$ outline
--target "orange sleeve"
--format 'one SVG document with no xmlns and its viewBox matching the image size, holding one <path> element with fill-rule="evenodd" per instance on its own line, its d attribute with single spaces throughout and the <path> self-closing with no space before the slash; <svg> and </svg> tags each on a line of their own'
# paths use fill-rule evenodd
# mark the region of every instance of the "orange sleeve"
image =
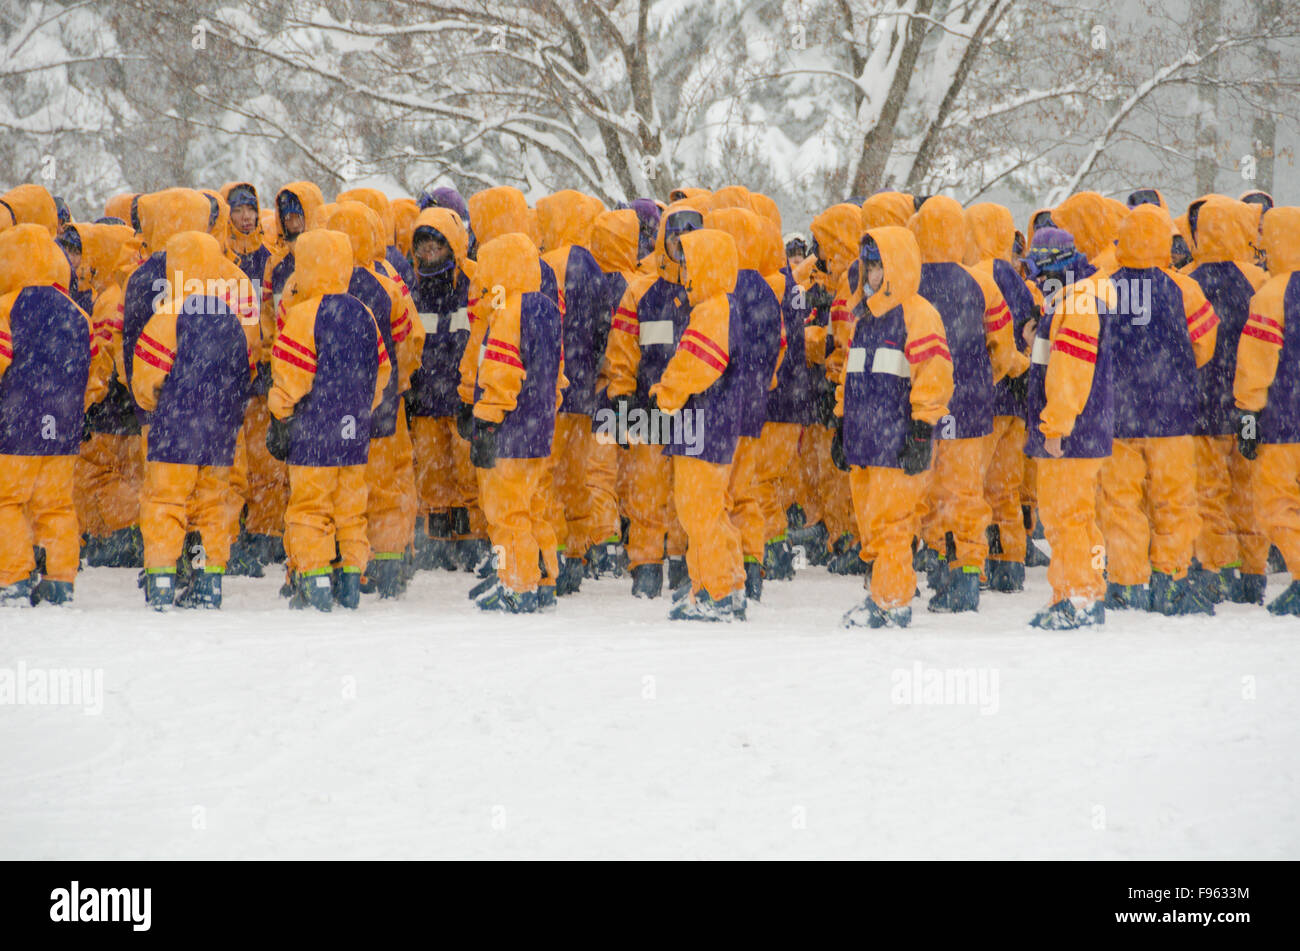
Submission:
<svg viewBox="0 0 1300 951">
<path fill-rule="evenodd" d="M 426 333 L 423 324 L 419 319 L 408 287 L 400 278 L 393 280 L 381 275 L 377 275 L 388 294 L 390 301 L 391 331 L 397 353 L 397 371 L 399 375 L 399 394 L 410 388 L 410 378 L 421 364 Z"/>
<path fill-rule="evenodd" d="M 377 362 L 377 375 L 371 410 L 377 408 L 383 400 L 384 391 L 394 371 L 388 353 L 383 336 L 377 320 L 367 306 L 366 311 L 370 315 L 375 332 L 378 361 Z"/>
<path fill-rule="evenodd" d="M 260 319 L 261 345 L 259 349 L 259 362 L 269 362 L 271 358 L 271 350 L 274 343 L 277 323 L 277 301 L 274 300 L 272 292 L 272 273 L 285 255 L 272 254 L 268 259 L 264 272 L 263 282 L 260 291 Z"/>
<path fill-rule="evenodd" d="M 277 419 L 284 419 L 291 416 L 297 403 L 311 390 L 317 368 L 317 358 L 314 335 L 314 325 L 321 298 L 315 297 L 297 304 L 287 310 L 282 327 L 271 349 L 270 356 L 273 383 L 268 395 L 268 409 Z"/>
<path fill-rule="evenodd" d="M 1197 368 L 1204 366 L 1213 356 L 1215 350 L 1219 320 L 1212 306 L 1195 280 L 1185 275 L 1170 271 L 1170 275 L 1182 292 L 1187 329 L 1192 343 Z"/>
<path fill-rule="evenodd" d="M 1100 323 L 1092 282 L 1082 282 L 1074 286 L 1071 299 L 1063 302 L 1053 319 L 1045 385 L 1046 403 L 1041 413 L 1040 430 L 1047 439 L 1071 435 L 1077 418 L 1090 398 L 1097 358 Z M 1110 287 L 1109 281 L 1102 280 L 1097 286 Z"/>
<path fill-rule="evenodd" d="M 987 347 L 992 365 L 993 377 L 995 383 L 1006 377 L 1018 377 L 1028 370 L 1030 363 L 1029 358 L 1018 348 L 1014 330 L 1014 323 L 1009 306 L 991 274 L 975 268 L 966 268 L 980 284 L 985 299 L 984 322 Z"/>
<path fill-rule="evenodd" d="M 656 278 L 644 276 L 631 279 L 611 318 L 611 324 L 602 371 L 602 381 L 610 397 L 635 393 L 640 360 L 639 329 L 639 303 L 641 298 L 654 282 Z"/>
<path fill-rule="evenodd" d="M 833 380 L 839 380 L 842 376 L 842 370 L 852 340 L 856 319 L 849 307 L 851 292 L 847 275 L 839 280 L 834 295 L 830 313 L 830 332 L 835 346 L 826 359 L 826 376 Z"/>
<path fill-rule="evenodd" d="M 660 409 L 670 414 L 679 411 L 690 396 L 704 391 L 724 373 L 729 363 L 729 332 L 730 304 L 726 295 L 718 295 L 693 307 L 690 318 L 676 349 L 659 381 L 650 390 L 651 397 L 656 398 Z"/>
<path fill-rule="evenodd" d="M 948 404 L 954 390 L 953 365 L 941 316 L 929 302 L 918 297 L 904 304 L 903 316 L 907 329 L 907 340 L 904 349 L 910 372 L 912 418 L 934 425 L 948 413 Z"/>
<path fill-rule="evenodd" d="M 11 328 L 10 316 L 13 304 L 17 296 L 17 291 L 0 298 L 0 378 L 1 380 L 13 360 Z"/>
<path fill-rule="evenodd" d="M 176 317 L 169 305 L 155 313 L 146 324 L 139 336 L 133 355 L 132 391 L 138 405 L 147 412 L 157 408 L 157 395 L 173 367 L 176 354 Z"/>
<path fill-rule="evenodd" d="M 123 321 L 121 289 L 115 284 L 110 284 L 95 299 L 92 311 L 92 322 L 100 350 L 106 355 L 107 371 L 110 377 L 113 370 L 117 370 L 120 379 L 125 379 L 125 369 L 121 354 Z"/>
<path fill-rule="evenodd" d="M 1267 401 L 1268 392 L 1275 378 L 1286 331 L 1284 296 L 1291 274 L 1285 274 L 1269 281 L 1251 300 L 1248 319 L 1238 343 L 1234 391 L 1235 402 L 1239 408 L 1254 412 L 1263 409 Z"/>
<path fill-rule="evenodd" d="M 500 423 L 517 406 L 517 399 L 526 375 L 520 350 L 520 329 L 522 298 L 521 294 L 507 294 L 503 306 L 493 309 L 488 319 L 477 380 L 483 391 L 474 407 L 474 417 L 490 422 Z"/>
<path fill-rule="evenodd" d="M 470 332 L 459 366 L 460 383 L 458 387 L 458 396 L 463 403 L 473 404 L 478 371 L 479 354 L 485 339 L 488 322 L 488 313 L 485 308 L 489 302 L 484 299 L 482 286 L 475 278 L 470 283 L 467 306 L 470 323 Z"/>
</svg>

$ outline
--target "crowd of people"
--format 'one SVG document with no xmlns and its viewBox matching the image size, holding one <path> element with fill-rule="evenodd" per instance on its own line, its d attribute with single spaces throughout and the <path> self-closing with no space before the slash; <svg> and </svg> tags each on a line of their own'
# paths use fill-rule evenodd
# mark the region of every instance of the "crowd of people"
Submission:
<svg viewBox="0 0 1300 951">
<path fill-rule="evenodd" d="M 1025 618 L 1041 629 L 1102 625 L 1107 609 L 1213 615 L 1216 602 L 1263 604 L 1270 570 L 1291 574 L 1267 610 L 1300 617 L 1300 330 L 1300 208 L 1275 206 L 1267 193 L 1201 196 L 1175 219 L 1158 189 L 1138 188 L 1123 201 L 1084 191 L 1033 214 L 1021 230 L 1006 206 L 887 191 L 833 205 L 813 217 L 808 235 L 784 232 L 775 201 L 742 187 L 676 189 L 664 201 L 639 198 L 615 208 L 569 189 L 536 200 L 506 185 L 463 196 L 443 186 L 409 200 L 355 187 L 327 201 L 318 185 L 301 180 L 264 199 L 251 182 L 116 196 L 85 222 L 41 185 L 23 184 L 0 196 L 0 605 L 69 602 L 80 566 L 134 567 L 150 608 L 220 608 L 224 575 L 261 576 L 283 562 L 290 608 L 358 608 L 363 593 L 400 598 L 417 570 L 467 572 L 479 608 L 521 613 L 549 610 L 591 578 L 628 578 L 632 596 L 667 599 L 672 620 L 740 621 L 768 583 L 790 581 L 809 564 L 864 578 L 864 598 L 843 616 L 846 626 L 907 627 L 923 573 L 931 612 L 977 612 L 983 597 L 1023 592 L 1026 567 L 1046 567 L 1051 599 Z"/>
</svg>

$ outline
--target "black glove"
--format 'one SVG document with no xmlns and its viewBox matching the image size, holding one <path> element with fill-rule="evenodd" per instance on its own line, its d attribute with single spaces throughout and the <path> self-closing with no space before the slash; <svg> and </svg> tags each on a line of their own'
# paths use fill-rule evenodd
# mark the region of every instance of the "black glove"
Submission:
<svg viewBox="0 0 1300 951">
<path fill-rule="evenodd" d="M 291 429 L 290 422 L 292 418 L 281 420 L 272 415 L 266 438 L 266 447 L 269 454 L 274 458 L 282 462 L 286 461 L 290 450 L 291 440 Z"/>
<path fill-rule="evenodd" d="M 830 448 L 831 461 L 840 471 L 847 471 L 851 468 L 844 449 L 843 438 L 843 423 L 842 418 L 835 427 Z"/>
<path fill-rule="evenodd" d="M 81 443 L 89 442 L 93 435 L 90 417 L 87 413 L 86 415 L 83 415 L 83 423 L 81 437 Z"/>
<path fill-rule="evenodd" d="M 257 374 L 253 381 L 252 391 L 255 396 L 266 397 L 273 385 L 272 371 L 270 362 L 262 362 L 257 365 Z"/>
<path fill-rule="evenodd" d="M 622 394 L 609 399 L 614 415 L 616 429 L 615 434 L 617 445 L 623 449 L 630 449 L 626 424 L 630 425 L 631 413 L 635 406 L 634 394 Z"/>
<path fill-rule="evenodd" d="M 472 465 L 481 469 L 487 469 L 494 468 L 497 456 L 497 432 L 500 427 L 500 423 L 494 423 L 475 418 L 473 422 L 474 427 L 471 438 L 471 447 L 470 456 Z"/>
<path fill-rule="evenodd" d="M 1256 413 L 1239 409 L 1235 409 L 1234 414 L 1234 421 L 1236 430 L 1238 451 L 1247 461 L 1256 459 L 1259 440 L 1258 433 L 1258 419 Z"/>
<path fill-rule="evenodd" d="M 457 414 L 457 430 L 461 438 L 468 440 L 472 438 L 474 431 L 473 405 L 471 404 L 462 402 Z"/>
<path fill-rule="evenodd" d="M 914 476 L 926 470 L 930 464 L 932 448 L 933 425 L 920 420 L 912 419 L 909 432 L 898 455 L 898 459 L 905 475 Z"/>
<path fill-rule="evenodd" d="M 1028 390 L 1028 380 L 1029 376 L 1028 369 L 1019 376 L 1007 378 L 1008 391 L 1013 400 L 1019 404 L 1024 404 L 1027 402 Z"/>
</svg>

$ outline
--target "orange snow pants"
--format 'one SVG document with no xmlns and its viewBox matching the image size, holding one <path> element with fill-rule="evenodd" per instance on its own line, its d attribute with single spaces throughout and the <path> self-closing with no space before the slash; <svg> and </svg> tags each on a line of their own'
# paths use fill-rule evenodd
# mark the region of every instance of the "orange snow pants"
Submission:
<svg viewBox="0 0 1300 951">
<path fill-rule="evenodd" d="M 686 532 L 674 505 L 675 497 L 673 491 L 674 469 L 672 458 L 664 456 L 660 445 L 634 445 L 629 449 L 628 474 L 628 493 L 623 502 L 630 522 L 627 550 L 630 567 L 660 563 L 665 556 L 676 557 L 687 553 Z"/>
<path fill-rule="evenodd" d="M 1102 535 L 1097 523 L 1098 487 L 1099 476 L 1106 458 L 1036 459 L 1038 505 L 1046 539 L 1051 547 L 1051 560 L 1047 573 L 1052 590 L 1052 605 L 1067 598 L 1100 599 L 1105 595 L 1104 554 Z"/>
<path fill-rule="evenodd" d="M 551 505 L 548 515 L 559 548 L 570 558 L 583 558 L 596 539 L 591 537 L 592 527 L 591 507 L 587 487 L 587 464 L 593 441 L 590 417 L 574 413 L 562 413 L 557 415 L 550 459 L 552 488 Z"/>
<path fill-rule="evenodd" d="M 1300 444 L 1266 444 L 1259 447 L 1254 481 L 1256 522 L 1264 529 L 1269 540 L 1279 548 L 1292 579 L 1300 580 Z"/>
<path fill-rule="evenodd" d="M 849 471 L 853 500 L 864 557 L 870 552 L 874 563 L 869 585 L 872 600 L 884 610 L 909 605 L 914 595 L 916 582 L 912 559 L 912 541 L 917 529 L 918 511 L 925 488 L 923 475 L 908 476 L 900 469 L 885 467 L 855 467 Z"/>
<path fill-rule="evenodd" d="M 787 509 L 796 500 L 794 487 L 799 481 L 792 478 L 797 462 L 802 427 L 796 423 L 780 423 L 768 422 L 764 426 L 759 442 L 757 464 L 758 502 L 763 521 L 765 541 L 783 538 L 787 530 Z"/>
<path fill-rule="evenodd" d="M 141 508 L 141 528 L 144 544 L 144 564 L 146 569 L 153 570 L 174 567 L 177 558 L 193 554 L 182 550 L 187 529 L 191 524 L 199 531 L 203 548 L 202 565 L 210 569 L 224 569 L 228 562 L 231 543 L 229 515 L 230 506 L 229 489 L 231 466 L 206 466 L 150 461 L 146 465 L 144 492 Z"/>
<path fill-rule="evenodd" d="M 46 578 L 53 581 L 75 582 L 79 561 L 80 540 L 73 496 L 76 456 L 0 455 L 0 586 L 10 585 L 28 577 L 35 568 L 33 545 L 44 548 L 46 553 Z"/>
<path fill-rule="evenodd" d="M 558 575 L 553 528 L 546 518 L 543 501 L 549 497 L 545 483 L 551 469 L 550 460 L 544 457 L 529 459 L 497 459 L 493 468 L 478 470 L 481 506 L 486 519 L 489 538 L 498 555 L 497 572 L 501 583 L 513 592 L 520 593 L 536 589 L 541 579 L 539 552 L 546 562 L 552 584 Z"/>
<path fill-rule="evenodd" d="M 396 431 L 393 435 L 371 439 L 365 468 L 367 488 L 366 522 L 368 540 L 372 552 L 388 555 L 400 554 L 412 540 L 416 507 L 412 458 L 412 444 L 403 413 L 399 411 Z"/>
<path fill-rule="evenodd" d="M 366 522 L 367 496 L 366 465 L 324 467 L 289 465 L 288 470 L 290 493 L 286 511 L 284 540 L 289 569 L 304 574 L 323 571 L 334 561 L 336 544 L 341 565 L 346 568 L 363 570 L 370 556 Z"/>
<path fill-rule="evenodd" d="M 673 495 L 677 513 L 687 538 L 686 561 L 693 591 L 704 590 L 714 600 L 722 599 L 743 588 L 745 580 L 740 532 L 731 520 L 732 501 L 729 488 L 732 464 L 709 463 L 694 457 L 678 455 L 671 457 L 673 469 Z"/>
<path fill-rule="evenodd" d="M 83 443 L 75 465 L 75 502 L 81 531 L 92 536 L 104 536 L 139 523 L 143 473 L 138 436 L 124 436 L 96 433 Z"/>
<path fill-rule="evenodd" d="M 602 442 L 593 436 L 587 462 L 586 484 L 590 508 L 588 531 L 593 539 L 593 544 L 618 541 L 621 536 L 618 487 L 620 463 L 625 462 L 627 457 L 614 442 Z"/>
<path fill-rule="evenodd" d="M 994 448 L 993 435 L 963 439 L 939 439 L 935 442 L 922 524 L 922 536 L 930 547 L 944 554 L 946 532 L 953 532 L 955 543 L 955 559 L 950 567 L 977 568 L 982 571 L 988 555 L 987 526 L 991 523 L 992 511 L 984 492 L 986 470 L 990 464 Z"/>
<path fill-rule="evenodd" d="M 730 475 L 729 490 L 732 501 L 731 520 L 740 534 L 744 560 L 762 562 L 767 538 L 763 514 L 760 503 L 758 483 L 758 458 L 760 439 L 755 437 L 740 437 L 733 458 Z"/>
<path fill-rule="evenodd" d="M 1253 491 L 1254 462 L 1245 459 L 1236 449 L 1236 436 L 1195 436 L 1199 512 L 1201 519 L 1201 530 L 1195 544 L 1195 553 L 1203 568 L 1216 572 L 1228 566 L 1238 566 L 1243 574 L 1266 574 L 1269 543 L 1255 517 Z"/>
<path fill-rule="evenodd" d="M 997 416 L 994 420 L 992 457 L 985 474 L 984 495 L 991 512 L 992 523 L 997 526 L 1003 553 L 989 555 L 991 560 L 1021 563 L 1025 560 L 1027 540 L 1021 507 L 1021 487 L 1024 477 L 1026 426 L 1021 418 L 1009 416 Z"/>
<path fill-rule="evenodd" d="M 1114 439 L 1111 455 L 1100 472 L 1100 526 L 1105 540 L 1108 581 L 1122 585 L 1147 584 L 1153 569 L 1179 579 L 1187 573 L 1200 525 L 1197 504 L 1196 446 L 1192 436 Z"/>
<path fill-rule="evenodd" d="M 251 534 L 281 536 L 285 528 L 285 511 L 288 501 L 289 483 L 286 463 L 273 458 L 266 449 L 266 437 L 271 418 L 265 396 L 251 398 L 244 420 L 243 431 L 247 456 L 247 484 L 245 530 Z"/>
</svg>

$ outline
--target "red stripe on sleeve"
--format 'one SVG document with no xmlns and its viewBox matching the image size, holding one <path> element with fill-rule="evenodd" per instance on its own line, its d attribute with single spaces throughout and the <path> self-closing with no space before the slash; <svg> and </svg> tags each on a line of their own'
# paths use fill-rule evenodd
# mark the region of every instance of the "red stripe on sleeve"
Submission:
<svg viewBox="0 0 1300 951">
<path fill-rule="evenodd" d="M 276 341 L 277 345 L 281 345 L 286 346 L 313 361 L 317 360 L 317 355 L 315 351 L 309 347 L 281 334 Z"/>
<path fill-rule="evenodd" d="M 907 358 L 910 363 L 915 364 L 923 362 L 933 357 L 938 357 L 946 359 L 951 363 L 951 356 L 949 350 L 941 343 L 935 343 L 921 351 L 907 353 Z"/>
<path fill-rule="evenodd" d="M 1065 342 L 1058 340 L 1052 345 L 1052 350 L 1061 352 L 1075 357 L 1089 363 L 1095 364 L 1097 360 L 1097 354 Z"/>
<path fill-rule="evenodd" d="M 485 352 L 484 357 L 485 360 L 493 360 L 507 365 L 522 370 L 523 366 L 521 362 L 513 356 L 490 349 Z"/>
<path fill-rule="evenodd" d="M 153 347 L 161 354 L 172 360 L 176 358 L 176 353 L 155 340 L 143 331 L 139 336 L 138 343 L 144 343 Z"/>
<path fill-rule="evenodd" d="M 714 355 L 690 340 L 682 339 L 680 346 L 681 349 L 694 355 L 711 367 L 720 372 L 725 371 L 727 364 L 717 359 Z"/>
<path fill-rule="evenodd" d="M 922 346 L 932 341 L 943 341 L 943 337 L 938 334 L 930 334 L 907 343 L 904 349 L 909 351 Z"/>
<path fill-rule="evenodd" d="M 717 344 L 706 336 L 687 327 L 682 336 L 682 342 L 691 341 L 697 341 L 699 345 L 707 348 L 724 367 L 730 361 L 727 353 Z"/>
<path fill-rule="evenodd" d="M 1211 309 L 1211 305 L 1208 301 L 1193 314 L 1187 317 L 1187 324 L 1190 326 L 1203 316 Z"/>
<path fill-rule="evenodd" d="M 291 365 L 307 371 L 313 374 L 317 371 L 315 362 L 306 360 L 282 348 L 278 341 L 272 349 L 272 356 L 278 358 Z"/>
<path fill-rule="evenodd" d="M 1283 338 L 1277 334 L 1255 326 L 1251 324 L 1247 324 L 1243 329 L 1243 335 L 1256 338 L 1279 347 L 1283 346 Z"/>
<path fill-rule="evenodd" d="M 137 346 L 135 353 L 135 358 L 143 361 L 165 372 L 170 372 L 172 365 L 171 361 L 166 360 Z"/>
<path fill-rule="evenodd" d="M 1062 327 L 1059 332 L 1059 336 L 1066 336 L 1090 345 L 1096 347 L 1098 344 L 1098 337 L 1079 332 L 1069 328 Z"/>
<path fill-rule="evenodd" d="M 1216 316 L 1212 314 L 1210 318 L 1206 320 L 1198 327 L 1192 330 L 1190 334 L 1190 339 L 1194 342 L 1218 325 L 1218 321 Z"/>
<path fill-rule="evenodd" d="M 1249 316 L 1249 320 L 1260 324 L 1266 327 L 1270 327 L 1278 331 L 1282 331 L 1283 327 L 1281 323 L 1259 314 L 1251 313 Z"/>
<path fill-rule="evenodd" d="M 499 348 L 504 351 L 517 357 L 521 356 L 519 348 L 496 338 L 489 338 L 487 344 L 490 347 L 494 346 Z"/>
</svg>

